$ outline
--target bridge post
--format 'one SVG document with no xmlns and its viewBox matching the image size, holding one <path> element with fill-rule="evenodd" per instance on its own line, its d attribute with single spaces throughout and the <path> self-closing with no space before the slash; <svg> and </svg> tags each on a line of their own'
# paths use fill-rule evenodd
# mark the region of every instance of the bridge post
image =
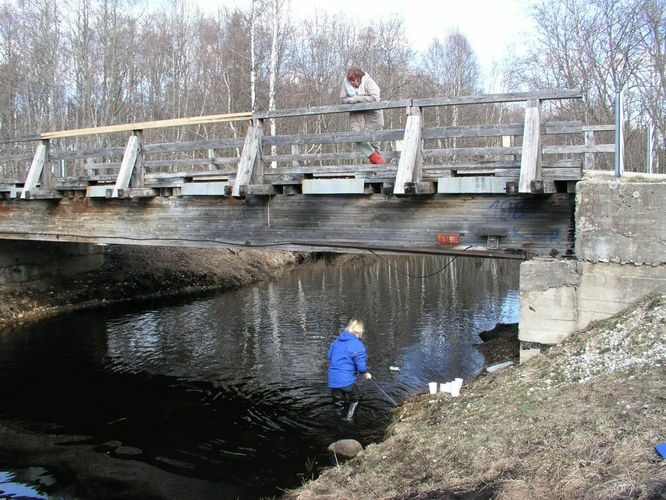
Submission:
<svg viewBox="0 0 666 500">
<path fill-rule="evenodd" d="M 141 145 L 140 135 L 136 131 L 130 136 L 123 158 L 117 179 L 111 196 L 115 198 L 119 196 L 119 190 L 128 188 L 134 172 L 135 166 L 140 155 Z"/>
<path fill-rule="evenodd" d="M 143 140 L 143 134 L 141 130 L 137 130 L 133 132 L 137 138 L 139 142 L 139 150 L 136 158 L 134 167 L 133 169 L 130 183 L 133 188 L 140 188 L 144 187 L 145 175 L 144 155 L 142 146 Z"/>
<path fill-rule="evenodd" d="M 587 152 L 584 155 L 584 171 L 594 170 L 595 164 L 595 157 L 593 153 Z M 591 148 L 596 145 L 595 135 L 593 130 L 586 130 L 584 133 L 584 143 L 586 148 Z"/>
<path fill-rule="evenodd" d="M 405 183 L 418 182 L 421 176 L 422 150 L 422 113 L 419 107 L 412 106 L 408 108 L 408 115 L 405 128 L 404 142 L 405 144 L 404 150 L 400 156 L 393 193 L 396 194 L 405 194 Z"/>
<path fill-rule="evenodd" d="M 261 156 L 261 152 L 263 132 L 263 120 L 257 119 L 248 129 L 240 159 L 234 184 L 232 190 L 232 197 L 242 197 L 241 188 L 248 185 L 255 179 L 260 180 L 263 176 L 263 165 Z"/>
<path fill-rule="evenodd" d="M 541 117 L 540 100 L 536 99 L 531 99 L 526 102 L 524 131 L 519 184 L 519 193 L 530 193 L 534 192 L 533 183 L 542 179 L 541 170 Z"/>
<path fill-rule="evenodd" d="M 41 140 L 38 145 L 24 184 L 23 190 L 20 196 L 21 199 L 27 199 L 30 191 L 35 190 L 45 171 L 44 167 L 45 167 L 48 161 L 49 140 Z"/>
</svg>

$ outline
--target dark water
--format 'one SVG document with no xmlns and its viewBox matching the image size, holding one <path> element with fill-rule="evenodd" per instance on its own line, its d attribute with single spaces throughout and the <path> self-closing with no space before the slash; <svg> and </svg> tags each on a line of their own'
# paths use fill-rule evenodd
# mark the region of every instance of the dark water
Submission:
<svg viewBox="0 0 666 500">
<path fill-rule="evenodd" d="M 484 360 L 475 347 L 480 331 L 491 329 L 497 323 L 518 322 L 518 266 L 517 262 L 457 258 L 450 266 L 447 257 L 395 257 L 370 259 L 343 264 L 319 262 L 254 287 L 200 299 L 71 314 L 13 331 L 0 332 L 0 417 L 55 429 L 60 433 L 90 436 L 92 444 L 120 441 L 130 455 L 120 455 L 112 448 L 101 446 L 99 451 L 144 462 L 171 473 L 218 483 L 214 498 L 228 497 L 255 498 L 279 494 L 278 488 L 294 487 L 330 463 L 325 448 L 336 439 L 355 438 L 365 445 L 382 439 L 393 406 L 372 381 L 360 383 L 364 396 L 353 428 L 335 422 L 326 381 L 326 348 L 353 315 L 365 321 L 370 371 L 379 387 L 398 402 L 413 394 L 426 392 L 428 380 L 444 382 L 456 377 L 469 378 L 479 371 Z M 11 470 L 11 464 L 0 463 L 0 470 Z M 400 372 L 389 371 L 389 366 L 400 366 Z"/>
</svg>

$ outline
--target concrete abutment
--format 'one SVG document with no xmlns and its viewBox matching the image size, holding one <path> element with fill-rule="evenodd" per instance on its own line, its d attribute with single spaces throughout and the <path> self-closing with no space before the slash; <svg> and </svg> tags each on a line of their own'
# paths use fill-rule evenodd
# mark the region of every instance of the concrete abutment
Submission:
<svg viewBox="0 0 666 500">
<path fill-rule="evenodd" d="M 33 241 L 0 240 L 0 285 L 25 282 L 50 277 L 54 277 L 94 270 L 102 265 L 104 261 L 103 246 L 80 243 L 64 243 Z"/>
<path fill-rule="evenodd" d="M 523 263 L 520 269 L 520 300 L 519 337 L 521 344 L 521 363 L 553 345 L 561 342 L 575 332 L 588 326 L 591 322 L 608 318 L 648 295 L 666 292 L 666 176 L 629 174 L 619 179 L 606 172 L 591 172 L 577 185 L 576 204 L 576 259 L 537 258 Z"/>
</svg>

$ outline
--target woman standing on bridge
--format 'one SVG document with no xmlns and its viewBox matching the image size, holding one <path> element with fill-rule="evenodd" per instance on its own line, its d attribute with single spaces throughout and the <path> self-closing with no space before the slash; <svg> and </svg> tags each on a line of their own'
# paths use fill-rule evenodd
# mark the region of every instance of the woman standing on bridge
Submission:
<svg viewBox="0 0 666 500">
<path fill-rule="evenodd" d="M 328 385 L 331 390 L 337 417 L 342 417 L 345 422 L 351 423 L 355 412 L 361 398 L 359 389 L 356 383 L 357 374 L 362 374 L 368 380 L 372 378 L 367 369 L 366 361 L 367 357 L 367 351 L 361 339 L 364 332 L 364 325 L 360 320 L 351 319 L 346 328 L 333 342 L 328 350 L 327 355 L 330 363 L 328 370 Z M 346 415 L 343 416 L 347 402 L 349 404 Z"/>
<path fill-rule="evenodd" d="M 380 101 L 380 88 L 370 76 L 358 67 L 350 67 L 343 82 L 340 97 L 343 104 L 354 104 Z M 350 130 L 357 132 L 369 132 L 381 130 L 384 125 L 383 110 L 369 110 L 349 112 Z M 374 141 L 357 143 L 358 149 L 367 156 L 371 164 L 386 164 L 385 160 L 379 152 L 379 142 Z"/>
</svg>

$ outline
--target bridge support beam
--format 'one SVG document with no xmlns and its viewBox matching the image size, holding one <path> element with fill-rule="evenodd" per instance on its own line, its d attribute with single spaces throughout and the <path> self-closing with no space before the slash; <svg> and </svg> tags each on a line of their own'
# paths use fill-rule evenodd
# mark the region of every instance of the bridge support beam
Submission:
<svg viewBox="0 0 666 500">
<path fill-rule="evenodd" d="M 404 139 L 405 147 L 400 157 L 393 194 L 400 195 L 405 194 L 405 183 L 410 183 L 419 181 L 421 172 L 422 148 L 422 115 L 419 107 L 410 107 L 405 128 Z"/>
<path fill-rule="evenodd" d="M 40 181 L 50 173 L 47 168 L 48 160 L 49 140 L 42 140 L 38 145 L 25 181 L 23 190 L 20 196 L 21 199 L 27 199 L 29 196 L 29 192 L 35 190 Z M 42 189 L 44 189 L 43 183 L 42 181 Z"/>
<path fill-rule="evenodd" d="M 540 101 L 536 99 L 527 101 L 525 112 L 525 120 L 523 142 L 520 171 L 519 190 L 520 193 L 530 193 L 534 192 L 534 183 L 542 180 L 541 171 L 541 159 L 542 155 L 541 140 L 541 116 Z"/>
</svg>

